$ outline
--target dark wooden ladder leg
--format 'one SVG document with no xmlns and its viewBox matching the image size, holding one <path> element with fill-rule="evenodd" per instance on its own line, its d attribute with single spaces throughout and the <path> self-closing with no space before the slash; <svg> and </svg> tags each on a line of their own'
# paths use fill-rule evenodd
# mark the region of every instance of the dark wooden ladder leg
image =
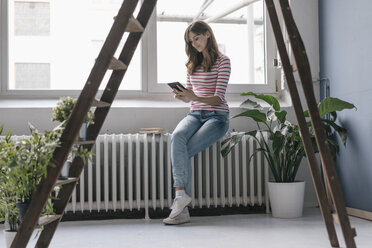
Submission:
<svg viewBox="0 0 372 248">
<path fill-rule="evenodd" d="M 348 216 L 347 217 L 346 209 L 338 177 L 329 148 L 327 139 L 318 110 L 312 80 L 310 66 L 304 45 L 292 15 L 288 0 L 279 0 L 288 34 L 291 44 L 293 53 L 295 58 L 305 97 L 308 107 L 309 113 L 316 139 L 322 163 L 325 170 L 325 176 L 329 181 L 330 193 L 336 212 L 336 219 L 338 219 L 342 230 L 346 245 L 348 248 L 352 248 L 356 247 L 354 237 L 356 233 L 354 228 L 351 228 Z"/>
<path fill-rule="evenodd" d="M 278 49 L 282 61 L 283 67 L 287 82 L 296 116 L 300 129 L 305 149 L 306 155 L 312 176 L 313 181 L 316 191 L 322 215 L 325 222 L 329 237 L 332 247 L 339 247 L 337 236 L 332 217 L 325 190 L 322 184 L 322 182 L 319 168 L 312 145 L 309 132 L 303 112 L 303 110 L 297 88 L 289 58 L 284 41 L 283 36 L 277 14 L 273 0 L 265 0 L 272 26 Z"/>
</svg>

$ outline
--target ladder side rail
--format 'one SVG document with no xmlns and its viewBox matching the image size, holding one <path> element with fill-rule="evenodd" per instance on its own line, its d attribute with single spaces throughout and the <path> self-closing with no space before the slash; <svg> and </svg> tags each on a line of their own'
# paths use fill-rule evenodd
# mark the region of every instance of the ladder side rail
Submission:
<svg viewBox="0 0 372 248">
<path fill-rule="evenodd" d="M 280 0 L 280 4 L 289 37 L 296 62 L 302 85 L 309 111 L 310 117 L 314 131 L 322 163 L 326 173 L 325 176 L 329 179 L 330 191 L 336 212 L 339 218 L 341 227 L 347 247 L 350 248 L 356 247 L 354 236 L 354 230 L 351 228 L 344 201 L 341 188 L 338 177 L 330 151 L 328 143 L 316 102 L 312 81 L 309 63 L 304 45 L 296 25 L 289 5 L 288 0 Z"/>
<path fill-rule="evenodd" d="M 113 71 L 103 95 L 107 97 L 100 98 L 101 100 L 105 99 L 107 103 L 112 103 L 115 97 L 121 82 L 127 70 Z M 141 33 L 130 33 L 130 34 L 124 46 L 121 54 L 118 60 L 125 61 L 128 66 L 141 37 Z M 88 140 L 96 139 L 110 108 L 109 106 L 105 108 L 96 108 L 95 113 L 95 124 L 88 126 Z M 70 199 L 76 183 L 64 185 L 58 196 L 59 200 L 56 201 L 53 206 L 56 213 L 63 213 Z M 40 236 L 36 247 L 48 247 L 55 232 L 60 220 L 46 226 Z M 156 0 L 145 0 L 139 13 L 137 19 L 145 28 L 156 4 Z M 80 158 L 75 158 L 72 163 L 70 170 L 70 176 L 75 177 L 79 177 L 85 165 Z M 83 146 L 90 151 L 93 148 L 94 144 L 88 144 Z"/>
<path fill-rule="evenodd" d="M 103 78 L 111 60 L 119 44 L 131 16 L 139 0 L 125 0 L 120 10 L 119 14 L 112 27 L 96 62 L 80 95 L 73 110 L 71 115 L 61 136 L 61 146 L 56 149 L 53 155 L 52 162 L 55 166 L 47 168 L 47 178 L 42 179 L 33 195 L 29 208 L 26 213 L 24 220 L 21 224 L 15 238 L 12 243 L 11 248 L 15 248 L 26 247 L 30 237 L 49 196 L 58 177 L 62 168 L 64 162 L 65 162 L 74 142 L 77 137 L 80 127 L 84 121 L 85 117 L 91 106 L 100 84 Z"/>
<path fill-rule="evenodd" d="M 113 101 L 119 89 L 122 80 L 127 70 L 117 70 L 113 71 L 111 75 L 107 85 L 100 99 L 102 101 L 107 103 L 112 104 Z M 141 38 L 143 33 L 130 33 L 119 57 L 120 61 L 129 66 L 132 58 Z M 90 139 L 97 137 L 103 125 L 103 122 L 108 114 L 109 108 L 97 108 L 94 113 L 96 118 L 94 124 L 89 126 L 87 133 L 87 138 Z M 137 19 L 143 27 L 146 27 L 148 22 L 155 7 L 157 0 L 144 0 L 142 7 L 138 14 Z"/>
<path fill-rule="evenodd" d="M 301 137 L 303 142 L 307 160 L 309 165 L 318 200 L 321 208 L 322 215 L 326 225 L 331 245 L 335 248 L 339 246 L 336 232 L 325 190 L 322 184 L 321 176 L 318 164 L 316 159 L 309 132 L 304 115 L 302 106 L 293 74 L 293 71 L 284 41 L 284 40 L 277 14 L 273 0 L 265 0 L 277 45 L 284 71 L 296 116 L 301 133 Z"/>
</svg>

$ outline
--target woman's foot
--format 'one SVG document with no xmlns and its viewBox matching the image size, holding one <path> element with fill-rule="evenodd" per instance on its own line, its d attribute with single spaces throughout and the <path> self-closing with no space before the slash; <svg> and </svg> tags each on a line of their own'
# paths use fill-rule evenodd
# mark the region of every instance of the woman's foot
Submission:
<svg viewBox="0 0 372 248">
<path fill-rule="evenodd" d="M 175 218 L 171 218 L 169 217 L 163 220 L 163 223 L 166 225 L 178 225 L 190 222 L 190 217 L 189 212 L 187 207 L 185 207 L 181 213 L 176 217 Z"/>
<path fill-rule="evenodd" d="M 181 213 L 187 206 L 192 200 L 192 198 L 187 195 L 187 194 L 183 192 L 180 194 L 176 194 L 176 198 L 175 198 L 173 203 L 171 207 L 172 210 L 169 216 L 172 219 L 176 218 L 177 216 L 181 214 Z"/>
</svg>

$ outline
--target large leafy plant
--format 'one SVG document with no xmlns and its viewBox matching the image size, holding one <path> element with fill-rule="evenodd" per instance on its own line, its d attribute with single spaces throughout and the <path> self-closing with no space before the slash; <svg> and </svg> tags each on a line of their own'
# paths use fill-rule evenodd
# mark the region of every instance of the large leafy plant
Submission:
<svg viewBox="0 0 372 248">
<path fill-rule="evenodd" d="M 40 132 L 30 124 L 31 135 L 30 137 L 18 140 L 11 140 L 6 137 L 4 142 L 7 142 L 7 146 L 4 146 L 0 152 L 0 166 L 7 169 L 7 180 L 14 189 L 16 193 L 17 200 L 21 202 L 25 202 L 29 201 L 39 182 L 42 178 L 46 176 L 48 166 L 53 166 L 51 160 L 54 150 L 60 143 L 59 139 L 62 131 L 60 125 L 51 131 Z"/>
<path fill-rule="evenodd" d="M 286 118 L 287 112 L 281 109 L 279 102 L 275 97 L 268 95 L 260 94 L 258 95 L 251 92 L 240 94 L 246 96 L 252 96 L 269 104 L 270 108 L 264 108 L 258 103 L 249 99 L 243 102 L 241 106 L 245 111 L 231 118 L 243 117 L 247 117 L 256 122 L 257 129 L 244 133 L 235 133 L 222 142 L 222 155 L 227 156 L 234 146 L 241 141 L 243 135 L 248 135 L 254 138 L 257 143 L 257 147 L 250 159 L 258 152 L 262 152 L 267 162 L 276 182 L 294 182 L 302 159 L 305 155 L 304 148 L 301 138 L 298 125 L 290 123 Z M 347 130 L 336 124 L 337 114 L 335 112 L 355 108 L 353 104 L 341 100 L 337 98 L 328 97 L 318 104 L 318 108 L 327 134 L 328 140 L 332 155 L 335 157 L 339 150 L 338 144 L 334 141 L 333 134 L 334 130 L 338 134 L 345 146 L 346 143 Z M 308 125 L 312 138 L 314 148 L 316 152 L 318 151 L 312 130 L 310 121 L 308 121 Z M 308 117 L 308 111 L 304 111 L 305 116 Z M 327 118 L 328 114 L 332 118 Z"/>
</svg>

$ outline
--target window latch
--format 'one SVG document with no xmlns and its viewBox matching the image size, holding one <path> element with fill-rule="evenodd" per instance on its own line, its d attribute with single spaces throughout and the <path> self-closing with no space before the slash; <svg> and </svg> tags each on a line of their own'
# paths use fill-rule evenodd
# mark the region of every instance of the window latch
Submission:
<svg viewBox="0 0 372 248">
<path fill-rule="evenodd" d="M 280 59 L 275 58 L 274 60 L 273 58 L 273 65 L 274 67 L 279 69 L 280 68 L 282 67 L 282 64 Z"/>
</svg>

